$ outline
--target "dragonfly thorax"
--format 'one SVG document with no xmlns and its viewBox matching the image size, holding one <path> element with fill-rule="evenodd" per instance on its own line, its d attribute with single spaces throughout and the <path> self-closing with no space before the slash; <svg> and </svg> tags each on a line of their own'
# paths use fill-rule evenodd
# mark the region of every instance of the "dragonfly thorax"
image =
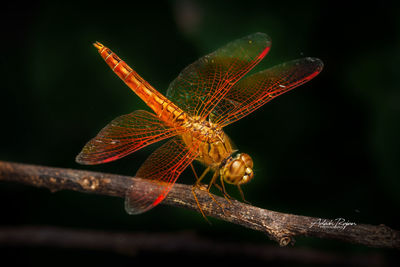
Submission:
<svg viewBox="0 0 400 267">
<path fill-rule="evenodd" d="M 225 135 L 222 129 L 217 124 L 213 124 L 213 123 L 207 120 L 202 119 L 199 117 L 194 117 L 186 123 L 185 127 L 189 128 L 189 129 L 192 133 L 193 137 L 201 141 L 204 141 L 209 143 L 213 143 L 219 141 L 225 142 L 223 136 Z"/>
<path fill-rule="evenodd" d="M 217 170 L 223 161 L 229 157 L 234 151 L 233 146 L 229 138 L 219 126 L 209 121 L 197 118 L 193 118 L 184 125 L 187 129 L 182 135 L 182 138 L 187 147 L 192 150 L 198 155 L 197 160 L 210 167 L 215 170 Z"/>
<path fill-rule="evenodd" d="M 196 150 L 198 155 L 197 161 L 198 160 L 207 166 L 210 166 L 214 171 L 218 171 L 224 181 L 230 184 L 240 185 L 249 182 L 253 177 L 253 162 L 250 156 L 244 153 L 237 153 L 230 139 L 218 125 L 206 120 L 202 120 L 195 118 L 185 126 L 189 128 L 187 132 L 182 135 L 183 140 L 189 148 Z"/>
</svg>

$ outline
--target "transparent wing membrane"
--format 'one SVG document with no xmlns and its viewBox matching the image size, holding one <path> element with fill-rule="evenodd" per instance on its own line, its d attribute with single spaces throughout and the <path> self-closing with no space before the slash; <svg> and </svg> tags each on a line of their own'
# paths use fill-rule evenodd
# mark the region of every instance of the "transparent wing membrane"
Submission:
<svg viewBox="0 0 400 267">
<path fill-rule="evenodd" d="M 121 116 L 115 119 L 99 132 L 98 135 L 88 142 L 76 158 L 76 161 L 81 164 L 98 164 L 112 161 L 123 157 L 148 145 L 173 136 L 177 134 L 177 131 L 164 125 L 156 116 L 149 112 L 141 110 L 138 110 L 126 115 Z"/>
<path fill-rule="evenodd" d="M 169 86 L 167 93 L 168 98 L 191 116 L 199 116 L 205 119 L 234 84 L 258 63 L 268 53 L 271 43 L 270 39 L 266 34 L 260 33 L 256 33 L 229 43 L 212 53 L 201 58 L 184 69 L 176 79 Z"/>
<path fill-rule="evenodd" d="M 135 176 L 137 178 L 147 179 L 152 186 L 150 191 L 147 187 L 143 188 L 142 183 L 140 184 L 134 182 L 130 189 L 127 192 L 125 202 L 126 211 L 130 214 L 136 214 L 144 212 L 159 204 L 167 195 L 177 179 L 184 170 L 194 159 L 197 155 L 196 153 L 189 151 L 188 147 L 183 142 L 179 137 L 174 137 L 150 155 L 137 172 Z"/>
<path fill-rule="evenodd" d="M 319 59 L 313 58 L 303 58 L 278 65 L 244 78 L 234 85 L 219 104 L 212 112 L 212 121 L 224 127 L 225 126 L 246 116 L 269 101 L 282 94 L 314 78 L 323 68 L 323 63 Z"/>
</svg>

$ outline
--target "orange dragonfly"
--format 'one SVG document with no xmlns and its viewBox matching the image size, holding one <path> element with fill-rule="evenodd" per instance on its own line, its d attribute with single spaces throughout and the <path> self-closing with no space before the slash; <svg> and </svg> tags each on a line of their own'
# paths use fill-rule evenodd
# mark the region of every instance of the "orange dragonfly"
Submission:
<svg viewBox="0 0 400 267">
<path fill-rule="evenodd" d="M 109 162 L 123 157 L 153 143 L 169 138 L 172 138 L 150 155 L 136 173 L 136 177 L 148 179 L 154 183 L 154 189 L 147 192 L 139 192 L 134 185 L 127 191 L 125 204 L 128 213 L 135 214 L 144 212 L 154 207 L 164 199 L 182 172 L 191 164 L 197 180 L 192 191 L 201 212 L 204 216 L 194 191 L 209 171 L 213 170 L 214 174 L 207 188 L 209 192 L 212 185 L 217 186 L 223 193 L 225 197 L 229 196 L 226 192 L 224 183 L 236 185 L 244 199 L 240 186 L 250 181 L 253 177 L 253 161 L 248 154 L 237 152 L 229 138 L 223 131 L 224 127 L 244 117 L 276 97 L 314 78 L 323 68 L 322 62 L 316 58 L 304 58 L 284 63 L 243 78 L 246 74 L 266 56 L 270 49 L 271 39 L 264 33 L 255 33 L 229 43 L 216 51 L 201 58 L 184 69 L 170 85 L 165 96 L 155 89 L 107 47 L 98 42 L 94 44 L 101 56 L 110 67 L 155 113 L 140 110 L 118 117 L 112 121 L 87 143 L 75 160 L 82 164 L 97 164 Z M 199 178 L 192 165 L 193 160 L 198 160 L 207 167 Z"/>
</svg>

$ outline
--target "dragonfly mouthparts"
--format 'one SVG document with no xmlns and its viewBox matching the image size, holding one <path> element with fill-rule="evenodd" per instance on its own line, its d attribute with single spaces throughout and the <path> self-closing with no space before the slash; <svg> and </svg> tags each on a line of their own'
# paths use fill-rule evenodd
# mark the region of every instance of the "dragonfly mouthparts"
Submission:
<svg viewBox="0 0 400 267">
<path fill-rule="evenodd" d="M 94 43 L 93 42 L 94 47 L 95 47 L 99 50 L 101 50 L 104 46 L 104 45 L 97 41 Z"/>
</svg>

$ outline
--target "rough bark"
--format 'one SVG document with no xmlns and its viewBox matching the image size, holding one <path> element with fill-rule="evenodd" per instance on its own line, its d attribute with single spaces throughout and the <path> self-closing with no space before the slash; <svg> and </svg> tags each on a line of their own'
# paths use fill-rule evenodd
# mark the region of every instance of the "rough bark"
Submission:
<svg viewBox="0 0 400 267">
<path fill-rule="evenodd" d="M 282 246 L 293 244 L 295 236 L 303 236 L 334 239 L 373 247 L 400 248 L 400 232 L 383 225 L 376 225 L 359 224 L 283 213 L 259 208 L 234 200 L 228 201 L 222 197 L 214 196 L 218 203 L 212 200 L 206 191 L 197 190 L 196 194 L 205 215 L 223 220 L 266 233 L 271 239 L 276 241 Z M 125 198 L 125 191 L 135 182 L 136 190 L 145 192 L 151 189 L 153 183 L 140 179 L 117 175 L 70 169 L 48 167 L 0 161 L 0 181 L 16 182 L 39 187 L 45 187 L 54 192 L 61 190 L 70 190 Z M 196 210 L 198 209 L 191 190 L 192 186 L 180 184 L 176 184 L 162 203 L 168 205 Z"/>
</svg>

